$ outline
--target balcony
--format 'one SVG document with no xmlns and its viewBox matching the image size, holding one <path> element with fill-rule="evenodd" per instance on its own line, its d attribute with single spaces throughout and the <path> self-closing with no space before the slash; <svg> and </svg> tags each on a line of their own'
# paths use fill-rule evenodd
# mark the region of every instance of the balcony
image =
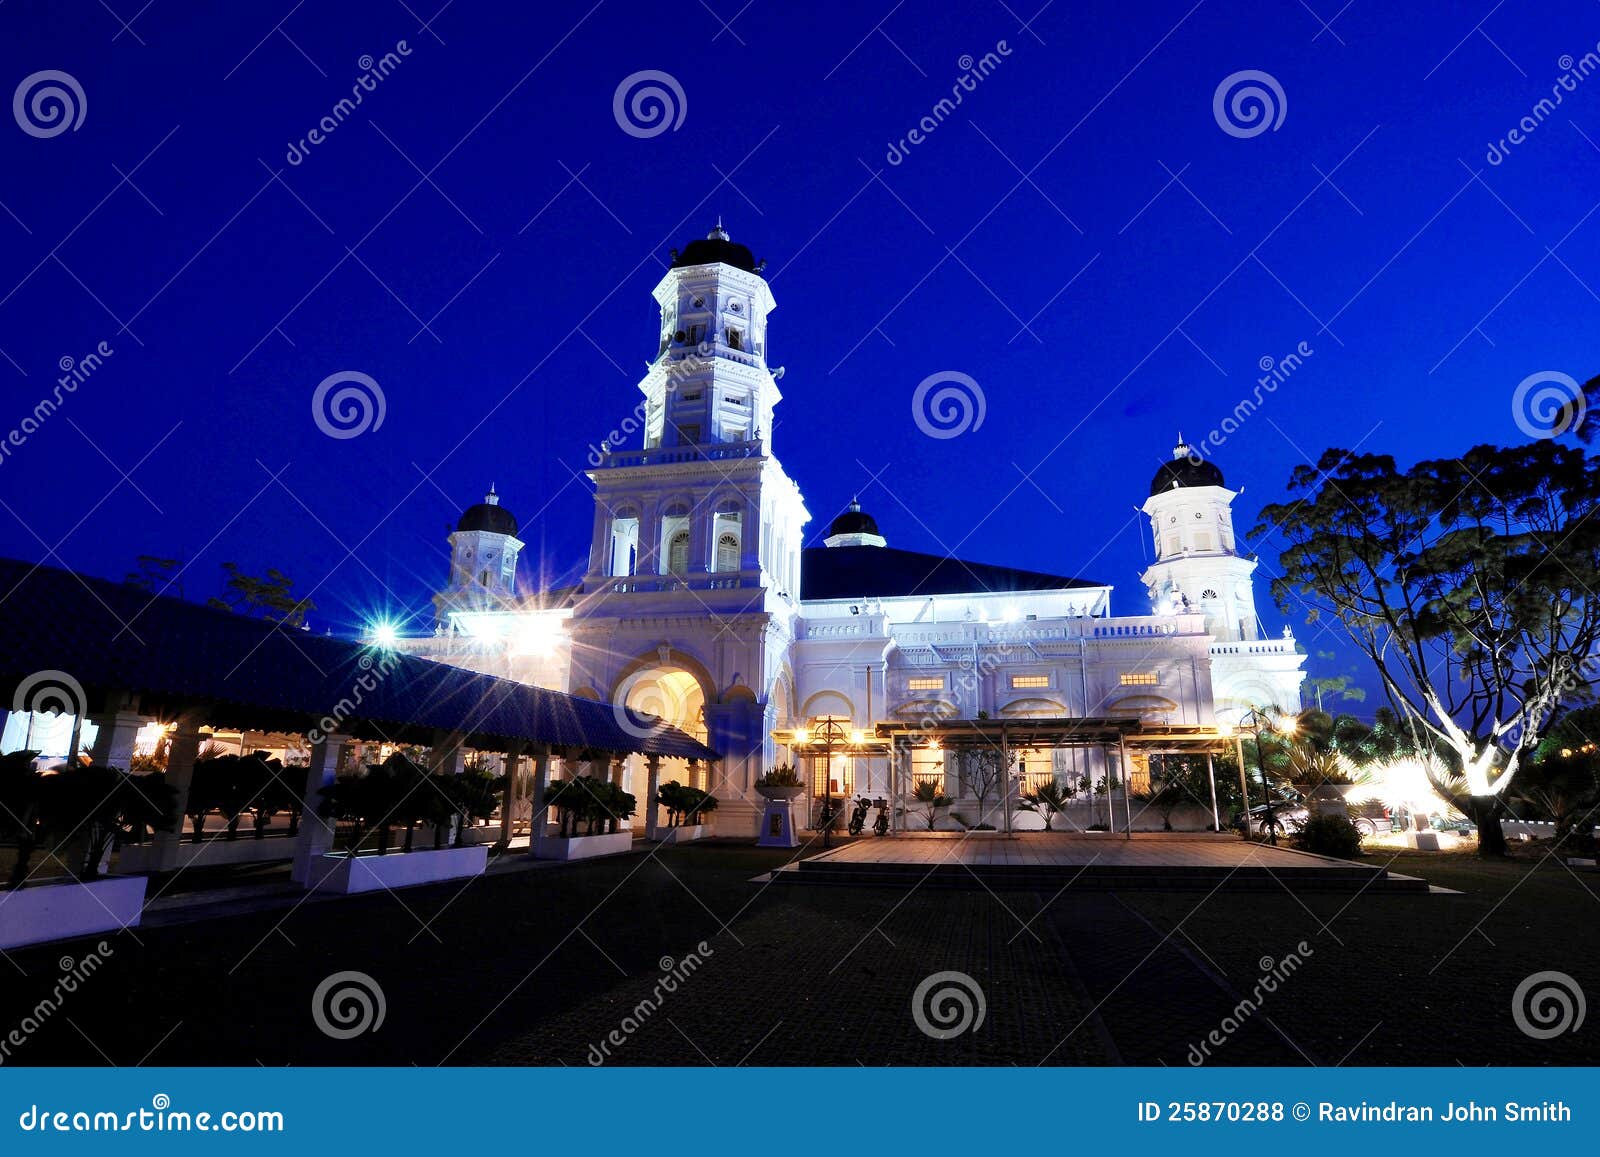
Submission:
<svg viewBox="0 0 1600 1157">
<path fill-rule="evenodd" d="M 691 446 L 658 447 L 646 449 L 607 452 L 599 468 L 604 469 L 650 466 L 702 461 L 759 458 L 763 456 L 763 446 L 761 440 L 748 440 L 743 442 L 707 443 Z"/>
</svg>

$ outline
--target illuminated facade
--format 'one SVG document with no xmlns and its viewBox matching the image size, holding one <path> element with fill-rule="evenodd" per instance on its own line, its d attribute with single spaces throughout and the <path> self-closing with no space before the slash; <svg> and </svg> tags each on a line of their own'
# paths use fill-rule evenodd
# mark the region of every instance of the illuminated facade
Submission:
<svg viewBox="0 0 1600 1157">
<path fill-rule="evenodd" d="M 724 757 L 705 782 L 722 800 L 715 823 L 721 834 L 753 834 L 761 802 L 751 789 L 756 775 L 792 755 L 782 741 L 793 729 L 830 716 L 870 734 L 877 722 L 971 718 L 1129 716 L 1180 726 L 1207 727 L 1254 704 L 1298 713 L 1303 661 L 1291 637 L 1262 639 L 1251 586 L 1255 563 L 1237 554 L 1230 521 L 1233 498 L 1215 465 L 1193 462 L 1185 446 L 1158 472 L 1145 506 L 1155 534 L 1158 560 L 1145 575 L 1155 613 L 1113 617 L 1108 584 L 897 549 L 855 500 L 807 548 L 803 542 L 810 513 L 774 451 L 772 420 L 784 371 L 768 365 L 768 319 L 776 304 L 752 252 L 718 228 L 679 252 L 654 293 L 661 314 L 654 358 L 639 386 L 643 399 L 626 428 L 643 432 L 636 450 L 602 444 L 590 458 L 595 504 L 592 544 L 582 581 L 566 589 L 519 595 L 511 582 L 520 541 L 516 521 L 493 494 L 464 514 L 452 536 L 450 580 L 435 598 L 436 633 L 400 644 L 414 653 L 652 713 L 702 736 Z M 811 793 L 887 793 L 887 759 L 836 757 L 803 761 Z M 1112 754 L 1096 747 L 1019 753 L 1026 782 L 1104 777 Z M 939 782 L 961 810 L 975 786 L 940 751 L 924 748 L 908 753 L 911 775 Z M 630 767 L 626 784 L 639 795 L 644 778 Z"/>
</svg>

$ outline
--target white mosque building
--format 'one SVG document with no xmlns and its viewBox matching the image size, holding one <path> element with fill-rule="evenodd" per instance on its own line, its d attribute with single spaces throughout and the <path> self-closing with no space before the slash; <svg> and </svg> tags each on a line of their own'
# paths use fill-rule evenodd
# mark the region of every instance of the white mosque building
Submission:
<svg viewBox="0 0 1600 1157">
<path fill-rule="evenodd" d="M 795 761 L 815 795 L 886 792 L 890 760 L 834 754 L 794 759 L 793 731 L 832 719 L 869 738 L 897 721 L 1132 718 L 1171 728 L 1210 729 L 1255 707 L 1297 714 L 1305 660 L 1290 633 L 1266 639 L 1256 612 L 1253 559 L 1239 553 L 1223 473 L 1180 443 L 1155 475 L 1144 503 L 1157 559 L 1143 575 L 1152 610 L 1114 616 L 1109 584 L 905 550 L 855 500 L 834 520 L 820 546 L 804 546 L 810 515 L 799 487 L 784 470 L 771 437 L 783 369 L 768 366 L 768 323 L 775 303 L 760 262 L 720 226 L 680 251 L 654 291 L 660 315 L 654 360 L 639 386 L 644 398 L 626 427 L 643 433 L 639 449 L 602 442 L 590 457 L 595 506 L 587 573 L 570 588 L 524 592 L 517 584 L 518 522 L 494 491 L 463 513 L 450 539 L 448 583 L 435 597 L 435 633 L 399 643 L 407 652 L 656 714 L 705 738 L 723 760 L 701 773 L 722 802 L 715 820 L 719 834 L 755 834 L 761 802 L 750 789 L 773 764 Z M 1016 753 L 1026 779 L 1101 776 L 1116 751 L 1090 745 Z M 933 743 L 898 748 L 917 780 L 933 779 L 960 803 L 971 792 L 949 756 Z M 630 791 L 643 792 L 643 775 L 629 768 Z"/>
</svg>

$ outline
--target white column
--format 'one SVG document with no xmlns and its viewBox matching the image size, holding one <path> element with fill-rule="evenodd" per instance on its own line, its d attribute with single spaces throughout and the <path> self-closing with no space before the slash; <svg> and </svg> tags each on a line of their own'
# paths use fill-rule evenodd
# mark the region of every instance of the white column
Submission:
<svg viewBox="0 0 1600 1157">
<path fill-rule="evenodd" d="M 1131 801 L 1129 784 L 1130 774 L 1130 769 L 1125 735 L 1119 735 L 1119 744 L 1120 768 L 1124 801 L 1125 823 L 1125 838 L 1131 840 Z M 1108 812 L 1112 805 L 1112 799 L 1108 793 Z"/>
<path fill-rule="evenodd" d="M 1001 737 L 1000 760 L 1002 767 L 1002 787 L 1003 831 L 1008 837 L 1012 832 L 1012 795 L 1014 782 L 1010 747 L 1003 727 Z"/>
<path fill-rule="evenodd" d="M 645 817 L 645 833 L 647 839 L 654 841 L 659 838 L 659 810 L 656 799 L 660 784 L 660 755 L 650 754 L 645 757 L 647 772 L 647 781 L 645 797 L 641 803 Z"/>
<path fill-rule="evenodd" d="M 194 766 L 200 743 L 198 723 L 190 718 L 180 718 L 168 740 L 168 756 L 165 783 L 177 791 L 174 801 L 175 821 L 171 831 L 156 833 L 154 837 L 154 870 L 171 870 L 177 867 L 183 833 L 187 800 L 192 780 Z"/>
<path fill-rule="evenodd" d="M 549 781 L 551 755 L 548 747 L 535 752 L 534 774 L 530 798 L 530 840 L 528 852 L 529 856 L 536 856 L 543 839 L 547 819 L 545 803 Z"/>
<path fill-rule="evenodd" d="M 1214 763 L 1214 754 L 1208 750 L 1207 754 L 1208 768 L 1208 779 L 1210 788 L 1211 804 L 1215 830 L 1220 832 L 1220 817 L 1218 809 Z"/>
<path fill-rule="evenodd" d="M 430 770 L 439 774 L 452 775 L 460 775 L 464 770 L 464 757 L 463 736 L 455 732 L 436 731 L 428 759 L 428 766 Z"/>
<path fill-rule="evenodd" d="M 516 799 L 516 781 L 522 760 L 521 751 L 513 750 L 506 753 L 503 760 L 505 783 L 502 794 L 500 835 L 497 844 L 499 850 L 504 851 L 509 845 L 512 836 L 514 803 Z"/>
<path fill-rule="evenodd" d="M 321 815 L 321 789 L 334 784 L 345 737 L 334 734 L 312 745 L 302 798 L 302 811 L 300 827 L 296 840 L 291 876 L 292 880 L 303 885 L 310 883 L 313 867 L 323 854 L 332 849 L 334 837 L 334 821 Z"/>
<path fill-rule="evenodd" d="M 125 771 L 129 769 L 138 732 L 146 722 L 145 718 L 132 710 L 122 709 L 115 712 L 91 717 L 91 721 L 96 725 L 97 733 L 90 752 L 91 761 L 98 766 L 114 767 Z"/>
</svg>

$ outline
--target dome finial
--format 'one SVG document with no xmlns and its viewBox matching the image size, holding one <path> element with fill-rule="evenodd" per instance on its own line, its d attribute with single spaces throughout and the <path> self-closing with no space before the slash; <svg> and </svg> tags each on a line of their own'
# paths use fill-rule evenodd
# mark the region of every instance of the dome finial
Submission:
<svg viewBox="0 0 1600 1157">
<path fill-rule="evenodd" d="M 1173 451 L 1173 456 L 1174 460 L 1187 457 L 1191 454 L 1191 447 L 1187 444 L 1181 431 L 1178 432 L 1177 443 Z"/>
<path fill-rule="evenodd" d="M 727 241 L 731 240 L 730 236 L 723 226 L 721 215 L 719 214 L 716 225 L 707 236 L 707 240 Z"/>
<path fill-rule="evenodd" d="M 491 486 L 485 496 L 485 503 L 491 505 L 499 505 L 499 498 L 493 482 L 491 482 Z"/>
</svg>

